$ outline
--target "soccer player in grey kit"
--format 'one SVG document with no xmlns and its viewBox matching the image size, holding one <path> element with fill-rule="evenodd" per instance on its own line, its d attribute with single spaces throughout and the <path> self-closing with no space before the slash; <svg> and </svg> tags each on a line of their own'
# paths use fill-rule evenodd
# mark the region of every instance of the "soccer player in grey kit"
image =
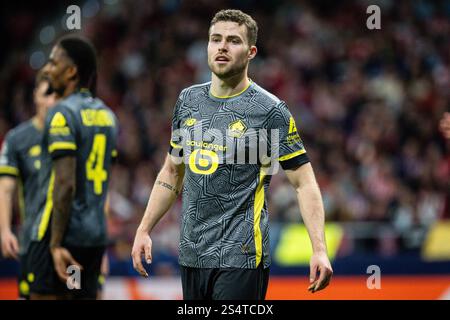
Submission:
<svg viewBox="0 0 450 320">
<path fill-rule="evenodd" d="M 30 285 L 31 299 L 95 299 L 97 295 L 98 281 L 102 259 L 107 240 L 105 204 L 112 160 L 116 153 L 117 119 L 111 110 L 99 99 L 95 97 L 95 88 L 97 64 L 95 50 L 87 40 L 74 36 L 68 36 L 59 40 L 53 48 L 49 60 L 47 73 L 53 88 L 60 99 L 56 106 L 49 112 L 46 118 L 42 143 L 39 196 L 39 210 L 32 229 L 32 242 L 30 246 L 30 268 L 34 279 Z M 67 269 L 70 265 L 79 267 L 80 277 L 79 290 L 70 290 L 67 284 L 69 276 Z"/>
<path fill-rule="evenodd" d="M 150 232 L 182 192 L 182 217 L 179 258 L 184 299 L 251 299 L 264 300 L 268 286 L 270 261 L 269 242 L 269 222 L 266 197 L 271 175 L 263 161 L 230 163 L 229 158 L 232 151 L 244 146 L 244 151 L 256 148 L 245 140 L 248 134 L 264 130 L 278 132 L 278 143 L 269 147 L 286 174 L 296 191 L 301 213 L 311 241 L 313 252 L 310 262 L 310 285 L 308 289 L 312 292 L 324 289 L 329 283 L 332 275 L 332 269 L 327 252 L 324 231 L 324 212 L 321 195 L 312 167 L 292 116 L 285 103 L 250 80 L 248 76 L 248 64 L 256 55 L 257 24 L 250 16 L 238 10 L 221 10 L 212 19 L 209 31 L 208 54 L 208 64 L 212 72 L 212 78 L 210 82 L 189 87 L 182 91 L 175 106 L 172 122 L 172 137 L 170 142 L 169 153 L 153 187 L 144 216 L 137 230 L 132 251 L 134 268 L 143 276 L 148 277 L 142 263 L 142 256 L 148 264 L 152 261 Z"/>
<path fill-rule="evenodd" d="M 20 260 L 19 285 L 19 296 L 23 299 L 29 299 L 28 258 L 28 250 L 31 239 L 31 231 L 32 223 L 37 212 L 36 194 L 38 187 L 38 174 L 41 167 L 40 155 L 42 150 L 40 145 L 43 133 L 44 122 L 48 109 L 55 104 L 55 95 L 51 89 L 49 81 L 44 74 L 44 70 L 40 70 L 36 76 L 35 87 L 33 94 L 34 103 L 36 107 L 36 114 L 29 120 L 22 123 L 7 133 L 0 155 L 0 230 L 2 255 L 7 258 L 14 258 Z M 11 229 L 13 196 L 16 186 L 19 186 L 19 198 L 21 221 L 19 242 Z"/>
</svg>

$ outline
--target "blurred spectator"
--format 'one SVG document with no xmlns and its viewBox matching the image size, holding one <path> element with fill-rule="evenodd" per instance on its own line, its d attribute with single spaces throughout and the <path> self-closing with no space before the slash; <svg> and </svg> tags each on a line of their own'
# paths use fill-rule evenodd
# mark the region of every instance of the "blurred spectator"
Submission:
<svg viewBox="0 0 450 320">
<path fill-rule="evenodd" d="M 440 129 L 442 133 L 446 139 L 450 139 L 450 114 L 449 112 L 445 112 L 440 121 Z"/>
</svg>

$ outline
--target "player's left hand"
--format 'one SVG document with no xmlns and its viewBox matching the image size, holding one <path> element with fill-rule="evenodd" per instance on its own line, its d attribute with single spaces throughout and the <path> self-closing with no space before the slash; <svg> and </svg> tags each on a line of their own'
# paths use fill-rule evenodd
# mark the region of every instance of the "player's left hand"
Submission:
<svg viewBox="0 0 450 320">
<path fill-rule="evenodd" d="M 73 265 L 77 266 L 81 270 L 83 269 L 81 265 L 73 258 L 71 254 L 66 248 L 62 247 L 55 247 L 51 248 L 51 252 L 53 259 L 55 270 L 57 274 L 61 281 L 66 282 L 69 277 L 67 270 L 68 266 Z"/>
<path fill-rule="evenodd" d="M 313 253 L 310 262 L 310 286 L 308 287 L 308 291 L 315 292 L 323 289 L 327 287 L 331 279 L 333 272 L 330 262 L 326 253 L 324 252 Z"/>
</svg>

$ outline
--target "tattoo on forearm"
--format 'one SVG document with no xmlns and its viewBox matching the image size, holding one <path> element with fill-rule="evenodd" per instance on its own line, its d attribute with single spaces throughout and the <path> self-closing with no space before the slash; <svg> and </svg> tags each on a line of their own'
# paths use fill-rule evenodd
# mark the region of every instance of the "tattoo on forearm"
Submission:
<svg viewBox="0 0 450 320">
<path fill-rule="evenodd" d="M 166 188 L 170 190 L 171 191 L 173 191 L 177 196 L 179 193 L 179 191 L 173 186 L 165 182 L 158 180 L 157 179 L 156 184 Z"/>
</svg>

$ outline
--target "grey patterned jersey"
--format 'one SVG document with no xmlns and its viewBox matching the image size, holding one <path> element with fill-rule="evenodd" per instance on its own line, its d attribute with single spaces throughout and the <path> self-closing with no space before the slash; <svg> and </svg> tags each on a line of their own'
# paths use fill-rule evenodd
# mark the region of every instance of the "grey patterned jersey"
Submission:
<svg viewBox="0 0 450 320">
<path fill-rule="evenodd" d="M 19 186 L 19 202 L 21 214 L 20 253 L 26 254 L 29 246 L 31 235 L 31 229 L 34 218 L 38 212 L 36 197 L 38 186 L 38 174 L 41 166 L 40 157 L 41 149 L 42 131 L 37 129 L 32 120 L 28 120 L 9 131 L 4 141 L 0 155 L 0 176 L 7 175 L 18 178 Z"/>
<path fill-rule="evenodd" d="M 58 187 L 55 183 L 55 176 L 53 168 L 54 159 L 67 156 L 76 157 L 76 178 L 75 195 L 70 207 L 70 220 L 63 241 L 63 245 L 83 247 L 102 246 L 106 244 L 107 238 L 104 208 L 113 157 L 115 156 L 117 129 L 117 121 L 115 115 L 100 99 L 92 97 L 88 91 L 82 90 L 74 93 L 62 100 L 48 112 L 46 119 L 42 142 L 42 167 L 39 174 L 39 212 L 33 226 L 32 241 L 41 241 L 47 232 L 51 232 L 51 220 L 53 209 L 53 190 Z"/>
<path fill-rule="evenodd" d="M 270 266 L 269 237 L 269 221 L 266 196 L 271 177 L 279 163 L 283 169 L 294 169 L 309 161 L 292 117 L 285 103 L 253 82 L 242 92 L 232 97 L 215 97 L 210 92 L 210 82 L 186 88 L 181 92 L 174 110 L 172 122 L 172 134 L 169 151 L 176 160 L 185 162 L 185 174 L 182 197 L 182 218 L 179 251 L 179 263 L 184 266 L 202 268 L 257 268 L 262 261 L 264 267 Z"/>
</svg>

